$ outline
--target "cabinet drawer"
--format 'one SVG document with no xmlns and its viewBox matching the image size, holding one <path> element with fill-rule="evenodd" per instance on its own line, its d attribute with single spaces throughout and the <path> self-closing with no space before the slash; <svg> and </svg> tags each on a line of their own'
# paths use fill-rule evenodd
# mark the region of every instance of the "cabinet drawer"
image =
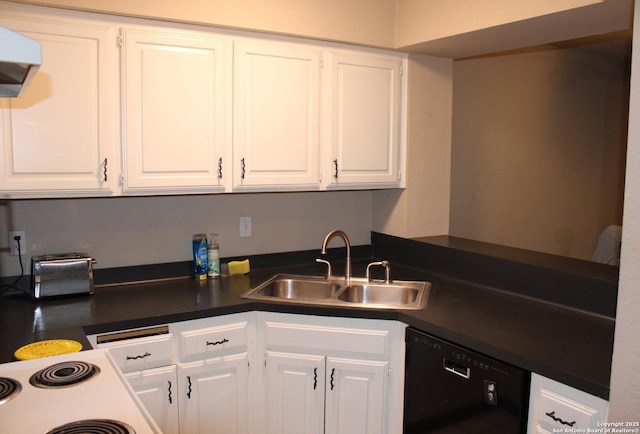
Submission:
<svg viewBox="0 0 640 434">
<path fill-rule="evenodd" d="M 389 338 L 390 332 L 386 330 L 372 329 L 363 329 L 323 326 L 266 321 L 265 325 L 266 345 L 268 349 L 286 349 L 295 348 L 299 350 L 309 350 L 315 352 L 324 352 L 354 355 L 367 355 L 388 356 L 390 345 Z"/>
<path fill-rule="evenodd" d="M 248 322 L 239 322 L 236 323 L 194 330 L 180 332 L 180 339 L 181 359 L 182 361 L 215 357 L 222 354 L 234 353 L 238 352 L 247 351 L 248 341 Z"/>
<path fill-rule="evenodd" d="M 108 349 L 110 354 L 123 372 L 128 372 L 168 365 L 173 363 L 173 355 L 172 334 L 164 334 L 159 336 L 128 340 L 124 342 L 119 342 L 100 344 L 99 347 Z"/>
<path fill-rule="evenodd" d="M 583 429 L 596 427 L 596 422 L 601 420 L 602 416 L 598 410 L 587 405 L 545 389 L 540 390 L 540 402 L 536 418 L 543 426 L 561 428 L 570 428 Z"/>
<path fill-rule="evenodd" d="M 569 429 L 578 430 L 585 430 L 591 428 L 599 428 L 601 422 L 605 421 L 608 407 L 607 401 L 532 372 L 531 381 L 531 389 L 528 427 L 530 432 L 543 433 Z"/>
</svg>

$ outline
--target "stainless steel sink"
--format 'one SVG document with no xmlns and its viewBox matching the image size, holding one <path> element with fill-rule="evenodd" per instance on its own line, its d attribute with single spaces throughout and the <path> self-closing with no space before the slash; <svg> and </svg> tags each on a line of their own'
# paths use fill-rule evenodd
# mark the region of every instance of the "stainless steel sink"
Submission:
<svg viewBox="0 0 640 434">
<path fill-rule="evenodd" d="M 424 307 L 430 286 L 429 282 L 395 281 L 390 283 L 376 282 L 370 282 L 366 279 L 353 278 L 348 281 L 343 277 L 335 277 L 327 278 L 316 276 L 310 276 L 283 274 L 276 274 L 245 293 L 241 296 L 248 299 L 333 306 L 341 306 L 385 309 L 420 309 Z"/>
<path fill-rule="evenodd" d="M 341 287 L 340 285 L 323 279 L 321 280 L 311 278 L 299 277 L 300 278 L 292 277 L 282 276 L 276 279 L 271 279 L 264 284 L 260 286 L 256 293 L 261 296 L 288 299 L 323 299 L 333 297 Z"/>
<path fill-rule="evenodd" d="M 398 306 L 413 305 L 418 301 L 418 297 L 420 293 L 420 288 L 414 283 L 409 285 L 393 283 L 364 283 L 360 284 L 352 284 L 344 289 L 337 298 L 348 303 L 374 304 L 379 305 Z"/>
</svg>

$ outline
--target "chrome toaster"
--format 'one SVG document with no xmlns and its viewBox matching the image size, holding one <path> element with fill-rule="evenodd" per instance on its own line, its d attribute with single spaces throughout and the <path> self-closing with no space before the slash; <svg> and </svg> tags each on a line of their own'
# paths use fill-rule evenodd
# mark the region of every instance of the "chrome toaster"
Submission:
<svg viewBox="0 0 640 434">
<path fill-rule="evenodd" d="M 32 257 L 31 284 L 31 295 L 35 299 L 76 294 L 90 294 L 94 293 L 93 264 L 97 262 L 85 253 L 65 253 L 61 254 L 49 254 Z"/>
</svg>

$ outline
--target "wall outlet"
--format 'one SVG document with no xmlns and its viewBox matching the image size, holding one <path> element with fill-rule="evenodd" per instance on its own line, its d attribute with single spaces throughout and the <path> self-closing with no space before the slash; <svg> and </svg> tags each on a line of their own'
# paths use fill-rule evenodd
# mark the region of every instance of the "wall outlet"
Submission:
<svg viewBox="0 0 640 434">
<path fill-rule="evenodd" d="M 9 231 L 9 252 L 11 256 L 18 256 L 19 252 L 23 255 L 27 254 L 26 249 L 26 236 L 25 231 Z M 14 238 L 19 237 L 19 242 Z M 20 250 L 18 249 L 18 245 L 20 245 Z"/>
<path fill-rule="evenodd" d="M 239 230 L 239 236 L 242 237 L 251 237 L 252 233 L 252 218 L 250 217 L 240 217 L 239 222 L 240 229 Z"/>
</svg>

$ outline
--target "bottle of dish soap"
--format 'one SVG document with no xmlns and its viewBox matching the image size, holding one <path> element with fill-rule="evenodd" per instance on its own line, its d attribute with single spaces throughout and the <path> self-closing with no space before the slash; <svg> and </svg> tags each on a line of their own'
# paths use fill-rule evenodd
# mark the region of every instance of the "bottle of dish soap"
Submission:
<svg viewBox="0 0 640 434">
<path fill-rule="evenodd" d="M 210 234 L 208 241 L 207 255 L 208 259 L 208 270 L 207 274 L 209 278 L 215 278 L 220 276 L 220 249 L 218 244 L 217 239 L 218 234 Z"/>
<path fill-rule="evenodd" d="M 194 234 L 192 241 L 193 256 L 194 268 L 194 275 L 197 280 L 206 280 L 207 276 L 208 264 L 207 265 L 208 252 L 206 234 Z"/>
</svg>

